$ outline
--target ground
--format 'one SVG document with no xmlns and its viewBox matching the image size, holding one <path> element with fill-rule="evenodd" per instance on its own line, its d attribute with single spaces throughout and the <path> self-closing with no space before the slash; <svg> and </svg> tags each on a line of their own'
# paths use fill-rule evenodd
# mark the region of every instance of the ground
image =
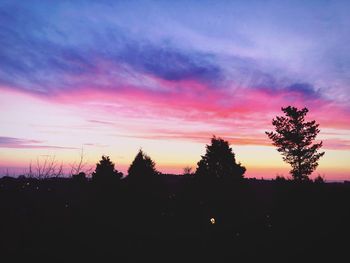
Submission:
<svg viewBox="0 0 350 263">
<path fill-rule="evenodd" d="M 271 260 L 294 261 L 302 259 L 336 258 L 345 255 L 348 243 L 350 215 L 350 184 L 328 183 L 323 184 L 284 182 L 256 180 L 203 182 L 197 179 L 171 176 L 162 176 L 141 184 L 125 181 L 112 181 L 106 183 L 57 178 L 53 179 L 39 180 L 24 178 L 19 179 L 5 178 L 0 179 L 0 228 L 1 232 L 0 243 L 1 255 L 16 258 L 29 257 L 63 260 L 74 257 L 100 260 L 106 257 L 124 260 L 207 260 L 242 259 L 261 260 L 265 258 Z"/>
</svg>

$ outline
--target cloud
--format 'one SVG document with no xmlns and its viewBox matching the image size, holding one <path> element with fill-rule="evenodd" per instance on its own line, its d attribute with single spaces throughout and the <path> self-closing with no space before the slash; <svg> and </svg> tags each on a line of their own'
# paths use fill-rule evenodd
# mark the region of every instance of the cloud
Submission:
<svg viewBox="0 0 350 263">
<path fill-rule="evenodd" d="M 40 145 L 44 142 L 36 140 L 25 139 L 10 137 L 4 137 L 0 136 L 0 148 L 6 148 L 27 149 L 76 149 L 78 148 L 70 147 L 59 146 L 45 145 Z"/>
<path fill-rule="evenodd" d="M 208 51 L 185 47 L 177 42 L 165 38 L 152 40 L 130 30 L 110 17 L 111 13 L 105 6 L 92 5 L 106 12 L 106 18 L 101 17 L 103 23 L 98 23 L 90 17 L 91 7 L 83 6 L 80 13 L 68 13 L 59 5 L 45 6 L 41 8 L 37 6 L 21 5 L 17 3 L 0 9 L 0 21 L 3 22 L 0 31 L 0 84 L 9 88 L 18 89 L 37 95 L 44 95 L 44 99 L 50 99 L 67 103 L 77 103 L 69 98 L 79 93 L 81 98 L 97 101 L 94 95 L 104 93 L 103 97 L 111 97 L 124 103 L 126 99 L 136 100 L 151 107 L 167 107 L 171 110 L 182 109 L 200 111 L 206 116 L 231 116 L 235 112 L 246 112 L 250 106 L 254 110 L 263 104 L 251 96 L 267 99 L 269 95 L 279 99 L 280 106 L 297 103 L 309 105 L 323 100 L 324 89 L 320 89 L 311 82 L 301 80 L 292 75 L 281 74 L 282 67 L 261 63 L 260 57 L 228 53 L 219 55 L 212 50 Z M 54 13 L 52 17 L 47 16 L 48 11 Z M 113 4 L 110 9 L 116 8 Z M 133 110 L 128 109 L 132 114 Z"/>
<path fill-rule="evenodd" d="M 346 100 L 348 77 L 347 73 L 349 68 L 348 47 L 343 44 L 348 42 L 346 4 L 332 3 L 322 3 L 328 8 L 322 8 L 313 4 L 300 8 L 300 3 L 277 4 L 241 3 L 226 3 L 225 5 L 197 4 L 193 2 L 187 5 L 169 3 L 165 4 L 156 3 L 103 3 L 83 2 L 40 4 L 34 1 L 22 2 L 11 1 L 0 6 L 0 83 L 21 89 L 41 93 L 52 93 L 57 90 L 67 92 L 77 86 L 88 85 L 89 76 L 96 76 L 95 81 L 91 84 L 98 88 L 105 88 L 105 84 L 116 89 L 126 81 L 134 81 L 145 75 L 150 75 L 164 80 L 175 81 L 194 79 L 200 82 L 211 83 L 210 87 L 224 86 L 223 80 L 228 79 L 237 86 L 287 89 L 295 84 L 299 85 L 304 83 L 321 89 L 318 95 L 332 90 L 330 97 Z M 294 87 L 305 94 L 307 89 Z"/>
<path fill-rule="evenodd" d="M 287 89 L 284 90 L 288 91 L 298 93 L 302 95 L 307 98 L 316 99 L 321 96 L 320 95 L 319 92 L 315 90 L 315 87 L 308 83 L 295 83 L 291 85 L 285 88 Z"/>
<path fill-rule="evenodd" d="M 66 77 L 70 75 L 79 76 L 86 74 L 91 74 L 95 69 L 94 64 L 94 60 L 87 56 L 82 50 L 70 45 L 61 45 L 54 41 L 50 35 L 57 28 L 50 28 L 50 22 L 41 20 L 27 10 L 19 7 L 18 9 L 14 8 L 4 9 L 0 9 L 0 21 L 4 21 L 3 25 L 0 31 L 1 40 L 0 43 L 0 83 L 9 86 L 34 93 L 49 93 L 51 89 L 63 88 L 67 88 L 65 81 Z"/>
<path fill-rule="evenodd" d="M 182 141 L 185 140 L 193 142 L 206 143 L 208 142 L 208 139 L 215 135 L 222 138 L 226 140 L 233 145 L 257 145 L 270 146 L 271 144 L 266 137 L 258 134 L 258 136 L 241 136 L 240 133 L 237 137 L 233 136 L 234 132 L 222 132 L 218 131 L 217 133 L 208 131 L 209 132 L 190 132 L 192 131 L 184 132 L 180 132 L 175 130 L 173 131 L 168 130 L 167 132 L 159 133 L 151 133 L 147 134 L 147 133 L 131 135 L 118 134 L 117 136 L 120 137 L 138 138 L 154 140 L 178 140 Z"/>
<path fill-rule="evenodd" d="M 108 25 L 95 27 L 91 25 L 78 32 L 72 32 L 61 25 L 55 20 L 51 20 L 34 10 L 20 6 L 9 6 L 5 8 L 0 8 L 0 21 L 3 22 L 0 31 L 0 84 L 7 86 L 34 93 L 51 95 L 57 92 L 68 92 L 78 86 L 94 86 L 98 88 L 111 88 L 115 90 L 124 82 L 134 82 L 140 75 L 145 74 L 171 81 L 194 79 L 198 81 L 216 83 L 222 79 L 222 71 L 212 54 L 193 51 L 186 51 L 170 44 L 159 43 L 155 44 L 145 39 L 135 39 L 117 26 Z M 81 27 L 80 23 L 71 18 L 71 28 Z M 79 34 L 82 38 L 74 38 L 70 42 L 71 34 Z M 85 17 L 81 17 L 88 23 L 92 23 Z"/>
<path fill-rule="evenodd" d="M 84 143 L 84 146 L 88 146 L 99 147 L 107 147 L 109 146 L 105 144 L 91 143 Z"/>
<path fill-rule="evenodd" d="M 213 81 L 220 80 L 222 72 L 219 66 L 211 62 L 211 59 L 209 54 L 198 52 L 186 52 L 178 50 L 170 46 L 156 46 L 146 43 L 128 42 L 116 56 L 117 60 L 125 63 L 137 71 L 152 75 L 165 80 L 176 81 L 190 79 L 195 79 L 201 81 Z"/>
<path fill-rule="evenodd" d="M 106 121 L 96 120 L 90 119 L 92 120 L 87 120 L 89 123 L 98 124 L 106 125 L 111 126 L 109 125 L 114 125 L 114 123 L 110 121 Z"/>
<path fill-rule="evenodd" d="M 338 150 L 350 150 L 350 140 L 338 139 L 326 139 L 328 140 L 323 140 L 324 147 L 325 149 Z"/>
</svg>

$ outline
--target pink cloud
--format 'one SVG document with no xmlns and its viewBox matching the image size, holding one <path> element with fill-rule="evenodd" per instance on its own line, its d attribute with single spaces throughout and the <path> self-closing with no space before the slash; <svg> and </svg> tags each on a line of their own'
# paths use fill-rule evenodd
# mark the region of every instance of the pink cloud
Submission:
<svg viewBox="0 0 350 263">
<path fill-rule="evenodd" d="M 321 128 L 350 129 L 350 112 L 345 105 L 340 105 L 319 96 L 312 98 L 297 90 L 282 90 L 261 89 L 245 87 L 215 87 L 210 84 L 193 79 L 179 80 L 168 80 L 145 74 L 135 76 L 138 81 L 127 80 L 117 75 L 104 80 L 104 68 L 109 67 L 101 62 L 94 75 L 84 77 L 79 86 L 63 91 L 56 91 L 41 97 L 54 103 L 76 105 L 78 109 L 98 113 L 106 119 L 96 119 L 95 125 L 113 125 L 115 118 L 112 116 L 119 116 L 132 120 L 157 120 L 159 125 L 154 124 L 147 127 L 135 126 L 129 123 L 125 123 L 125 128 L 130 127 L 130 136 L 146 138 L 160 138 L 187 139 L 195 141 L 202 141 L 214 134 L 226 138 L 235 144 L 246 145 L 270 145 L 263 131 L 272 129 L 271 120 L 277 115 L 282 115 L 281 107 L 289 105 L 309 108 L 309 119 L 314 119 L 319 123 Z M 325 147 L 349 148 L 343 140 L 336 143 L 325 143 Z M 169 123 L 169 119 L 174 120 L 170 127 L 164 128 L 164 122 Z M 197 123 L 200 128 L 194 129 L 192 124 Z"/>
</svg>

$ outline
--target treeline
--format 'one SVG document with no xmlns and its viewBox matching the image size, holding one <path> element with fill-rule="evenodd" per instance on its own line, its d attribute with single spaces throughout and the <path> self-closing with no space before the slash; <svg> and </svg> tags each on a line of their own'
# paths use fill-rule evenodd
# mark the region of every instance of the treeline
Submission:
<svg viewBox="0 0 350 263">
<path fill-rule="evenodd" d="M 211 140 L 211 144 L 206 146 L 206 153 L 197 164 L 197 168 L 195 172 L 192 172 L 191 168 L 185 168 L 183 175 L 188 177 L 197 176 L 203 178 L 221 179 L 226 178 L 232 178 L 238 180 L 243 179 L 246 168 L 239 163 L 236 162 L 235 155 L 230 147 L 228 142 L 220 138 L 214 136 Z M 128 175 L 126 176 L 127 180 L 141 182 L 146 181 L 155 176 L 161 175 L 161 173 L 156 170 L 155 163 L 151 158 L 140 149 L 133 161 L 128 169 Z M 96 164 L 96 168 L 92 175 L 92 180 L 97 181 L 117 179 L 122 179 L 124 174 L 115 168 L 115 164 L 110 160 L 109 156 L 102 156 L 102 159 Z M 80 173 L 73 175 L 73 178 L 80 179 L 85 177 L 85 173 Z"/>
<path fill-rule="evenodd" d="M 211 144 L 206 145 L 206 151 L 205 155 L 201 156 L 201 160 L 197 164 L 197 169 L 193 172 L 191 167 L 185 167 L 182 176 L 189 178 L 197 179 L 202 181 L 219 180 L 228 180 L 238 182 L 242 180 L 247 169 L 240 163 L 236 162 L 235 154 L 229 144 L 229 142 L 214 136 L 211 139 Z M 91 177 L 92 181 L 99 182 L 105 182 L 118 181 L 123 179 L 127 181 L 143 184 L 158 176 L 165 175 L 158 171 L 157 171 L 155 162 L 145 153 L 140 149 L 128 169 L 127 175 L 125 175 L 116 169 L 115 164 L 110 158 L 109 156 L 102 156 L 101 160 L 96 165 L 96 167 Z M 81 181 L 88 180 L 87 176 L 85 172 L 80 172 L 72 175 L 72 178 L 77 181 Z M 317 183 L 323 183 L 324 181 L 323 177 L 317 176 L 313 181 Z M 275 181 L 282 182 L 287 181 L 288 179 L 278 175 Z"/>
<path fill-rule="evenodd" d="M 41 180 L 34 178 L 0 178 L 0 245 L 2 256 L 9 255 L 12 259 L 21 255 L 24 259 L 41 257 L 46 258 L 58 258 L 60 262 L 64 262 L 73 255 L 79 260 L 86 259 L 101 261 L 106 256 L 117 261 L 166 261 L 170 260 L 183 261 L 221 261 L 225 259 L 256 262 L 262 258 L 298 262 L 310 255 L 310 263 L 318 256 L 323 258 L 326 251 L 334 261 L 334 256 L 347 251 L 347 243 L 340 241 L 348 238 L 350 214 L 348 203 L 350 196 L 350 184 L 320 184 L 294 180 L 286 181 L 280 178 L 273 181 L 246 179 L 237 172 L 242 172 L 242 165 L 237 164 L 230 176 L 219 170 L 211 171 L 211 165 L 218 164 L 209 160 L 202 173 L 197 170 L 186 176 L 173 176 L 157 173 L 154 164 L 141 150 L 129 168 L 129 175 L 122 178 L 111 160 L 105 155 L 97 165 L 92 177 L 88 178 L 79 173 L 71 178 L 55 177 Z"/>
<path fill-rule="evenodd" d="M 272 141 L 273 145 L 277 147 L 277 151 L 281 153 L 284 161 L 291 165 L 290 173 L 294 181 L 310 181 L 309 177 L 317 167 L 319 160 L 326 152 L 318 152 L 322 146 L 322 141 L 318 143 L 314 143 L 315 138 L 320 131 L 319 126 L 315 121 L 306 121 L 305 119 L 308 109 L 304 108 L 299 110 L 295 107 L 290 106 L 281 109 L 286 116 L 278 116 L 272 120 L 272 124 L 276 131 L 266 132 L 266 134 Z M 243 179 L 246 169 L 241 163 L 237 163 L 234 153 L 228 142 L 220 138 L 213 136 L 211 139 L 211 144 L 206 145 L 206 152 L 197 164 L 196 170 L 193 172 L 191 167 L 185 167 L 183 176 L 201 178 L 202 180 L 219 179 L 227 179 L 239 181 Z M 92 173 L 92 181 L 99 181 L 118 180 L 125 178 L 130 181 L 137 181 L 141 183 L 148 180 L 153 177 L 162 174 L 156 170 L 155 163 L 150 157 L 140 149 L 135 158 L 128 169 L 126 176 L 115 168 L 115 164 L 110 160 L 109 156 L 103 156 Z M 27 176 L 40 178 L 58 177 L 63 174 L 63 165 L 58 165 L 54 158 L 50 160 L 46 158 L 41 165 L 38 160 L 34 171 L 31 163 Z M 83 152 L 80 161 L 72 166 L 70 174 L 75 180 L 86 180 L 86 173 L 83 168 Z M 320 175 L 315 178 L 315 182 L 321 183 L 325 180 Z M 277 176 L 277 181 L 285 181 L 285 177 Z"/>
<path fill-rule="evenodd" d="M 295 181 L 310 181 L 309 177 L 318 166 L 318 161 L 326 152 L 319 152 L 324 142 L 313 143 L 316 137 L 320 131 L 319 126 L 315 121 L 306 121 L 305 119 L 308 109 L 304 108 L 300 110 L 295 107 L 289 106 L 281 109 L 286 116 L 278 116 L 272 120 L 272 125 L 275 126 L 275 131 L 265 132 L 273 144 L 282 155 L 284 161 L 291 165 L 290 173 Z M 243 179 L 246 168 L 236 161 L 235 155 L 229 145 L 229 142 L 214 136 L 211 140 L 211 144 L 206 145 L 206 152 L 197 164 L 197 169 L 193 172 L 191 167 L 184 168 L 184 175 L 199 177 L 203 179 L 225 179 L 229 178 L 237 181 Z M 146 154 L 140 149 L 128 170 L 127 180 L 136 181 L 143 181 L 160 174 L 155 167 L 155 162 Z M 47 157 L 41 165 L 38 159 L 34 170 L 31 162 L 27 177 L 35 177 L 39 179 L 54 177 L 60 177 L 63 173 L 63 164 L 58 165 L 54 158 L 50 159 Z M 102 156 L 102 159 L 96 165 L 95 171 L 91 174 L 94 181 L 121 179 L 125 176 L 115 168 L 115 165 L 108 156 Z M 72 165 L 70 175 L 76 179 L 86 179 L 86 174 L 83 170 L 83 152 L 80 161 L 76 164 Z M 324 182 L 323 177 L 319 176 L 314 180 L 317 182 Z M 284 180 L 286 179 L 278 175 L 277 180 Z"/>
<path fill-rule="evenodd" d="M 305 117 L 308 112 L 307 107 L 300 110 L 295 107 L 289 106 L 281 109 L 286 116 L 278 116 L 272 120 L 272 125 L 275 126 L 275 131 L 266 133 L 283 157 L 284 161 L 290 164 L 292 168 L 290 173 L 295 181 L 309 181 L 309 177 L 318 165 L 318 161 L 326 152 L 318 152 L 322 145 L 322 141 L 318 143 L 313 143 L 317 135 L 320 131 L 315 121 L 306 121 Z M 185 176 L 196 176 L 205 179 L 223 179 L 228 178 L 241 181 L 247 168 L 236 162 L 235 155 L 229 145 L 228 141 L 213 136 L 211 140 L 211 144 L 206 145 L 206 153 L 197 164 L 196 170 L 193 174 L 191 168 L 188 167 L 184 169 Z M 153 160 L 141 150 L 140 150 L 128 170 L 128 179 L 142 181 L 160 173 L 155 169 L 155 164 Z M 115 169 L 114 164 L 107 156 L 102 156 L 102 160 L 96 165 L 96 169 L 92 176 L 94 180 L 104 180 L 114 177 L 121 178 L 123 175 Z M 324 182 L 323 178 L 319 176 L 314 180 L 317 182 Z M 84 177 L 84 174 L 79 174 L 74 177 Z M 284 180 L 281 176 L 277 180 Z"/>
</svg>

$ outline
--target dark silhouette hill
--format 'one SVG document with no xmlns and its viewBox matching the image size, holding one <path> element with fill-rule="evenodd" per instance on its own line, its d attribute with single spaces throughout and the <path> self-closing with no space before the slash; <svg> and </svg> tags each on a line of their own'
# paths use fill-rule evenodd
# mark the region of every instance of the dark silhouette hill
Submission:
<svg viewBox="0 0 350 263">
<path fill-rule="evenodd" d="M 15 179 L 6 177 L 0 179 L 0 245 L 2 258 L 33 258 L 54 259 L 61 262 L 70 259 L 106 260 L 108 256 L 121 261 L 148 260 L 175 261 L 196 260 L 259 260 L 304 261 L 308 259 L 330 258 L 334 260 L 345 255 L 348 243 L 350 215 L 349 205 L 350 195 L 350 184 L 298 182 L 284 180 L 272 181 L 245 179 L 239 183 L 235 181 L 215 180 L 208 185 L 196 177 L 165 175 L 159 175 L 154 178 L 157 182 L 143 187 L 134 188 L 123 179 L 118 183 L 104 187 L 94 181 L 59 178 L 41 180 L 26 178 Z"/>
</svg>

